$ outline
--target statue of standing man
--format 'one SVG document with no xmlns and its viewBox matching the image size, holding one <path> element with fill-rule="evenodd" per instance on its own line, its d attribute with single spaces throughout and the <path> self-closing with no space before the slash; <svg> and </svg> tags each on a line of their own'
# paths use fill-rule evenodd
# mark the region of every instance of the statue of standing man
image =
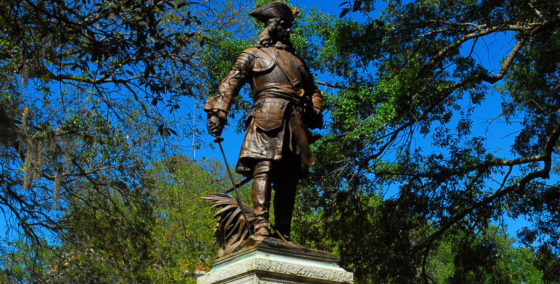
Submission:
<svg viewBox="0 0 560 284">
<path fill-rule="evenodd" d="M 305 63 L 295 55 L 290 39 L 291 27 L 297 13 L 297 9 L 291 9 L 287 4 L 278 1 L 267 4 L 249 14 L 266 25 L 255 46 L 243 51 L 233 65 L 229 73 L 220 83 L 216 94 L 209 97 L 204 108 L 208 115 L 207 126 L 209 133 L 216 137 L 220 136 L 225 123 L 232 99 L 245 83 L 249 83 L 252 90 L 253 106 L 246 120 L 247 129 L 236 168 L 237 172 L 253 178 L 252 191 L 252 202 L 255 213 L 254 232 L 257 236 L 271 237 L 271 227 L 269 216 L 271 189 L 275 189 L 275 197 L 273 201 L 275 226 L 274 232 L 289 240 L 292 215 L 298 181 L 314 162 L 309 150 L 310 138 L 309 129 L 322 128 L 322 97 Z"/>
</svg>

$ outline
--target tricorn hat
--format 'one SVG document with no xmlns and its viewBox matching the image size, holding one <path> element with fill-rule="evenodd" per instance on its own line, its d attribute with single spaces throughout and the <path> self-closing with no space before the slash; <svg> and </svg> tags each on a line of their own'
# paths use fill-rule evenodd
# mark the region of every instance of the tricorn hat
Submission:
<svg viewBox="0 0 560 284">
<path fill-rule="evenodd" d="M 279 18 L 286 21 L 291 22 L 295 19 L 295 15 L 299 12 L 297 8 L 291 8 L 283 2 L 279 1 L 275 1 L 264 5 L 258 8 L 254 11 L 249 14 L 251 16 L 264 23 L 267 23 L 269 19 L 274 18 Z"/>
</svg>

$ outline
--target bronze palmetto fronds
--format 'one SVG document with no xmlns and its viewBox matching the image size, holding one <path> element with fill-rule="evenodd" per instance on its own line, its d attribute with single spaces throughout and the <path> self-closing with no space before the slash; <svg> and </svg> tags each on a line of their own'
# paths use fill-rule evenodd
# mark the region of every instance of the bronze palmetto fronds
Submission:
<svg viewBox="0 0 560 284">
<path fill-rule="evenodd" d="M 232 251 L 240 245 L 245 240 L 251 236 L 251 230 L 253 230 L 255 217 L 254 209 L 250 206 L 242 202 L 239 203 L 235 198 L 226 194 L 218 193 L 213 194 L 209 194 L 202 197 L 206 201 L 210 202 L 212 207 L 218 209 L 218 211 L 213 217 L 214 219 L 218 219 L 214 233 L 215 238 L 220 246 L 218 256 L 226 254 Z"/>
</svg>

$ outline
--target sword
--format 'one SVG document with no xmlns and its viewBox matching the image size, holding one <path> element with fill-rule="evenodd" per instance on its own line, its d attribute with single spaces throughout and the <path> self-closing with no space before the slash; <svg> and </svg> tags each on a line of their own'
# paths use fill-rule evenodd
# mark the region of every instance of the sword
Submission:
<svg viewBox="0 0 560 284">
<path fill-rule="evenodd" d="M 235 198 L 240 209 L 242 215 L 246 223 L 248 228 L 251 235 L 252 236 L 254 235 L 253 230 L 253 228 L 251 227 L 247 217 L 244 212 L 243 209 L 242 203 L 240 199 L 238 190 L 237 189 L 238 185 L 236 184 L 231 171 L 221 142 L 225 140 L 221 136 L 217 136 L 214 141 L 214 142 L 218 144 L 228 173 L 228 175 L 230 179 L 233 186 L 232 188 L 234 193 L 235 193 Z M 231 190 L 226 191 L 231 193 Z"/>
<path fill-rule="evenodd" d="M 237 183 L 235 187 L 231 187 L 227 189 L 227 190 L 223 193 L 228 194 L 234 190 L 235 188 L 239 188 L 245 184 L 253 178 L 250 177 L 246 177 L 248 178 L 243 179 L 241 182 Z"/>
</svg>

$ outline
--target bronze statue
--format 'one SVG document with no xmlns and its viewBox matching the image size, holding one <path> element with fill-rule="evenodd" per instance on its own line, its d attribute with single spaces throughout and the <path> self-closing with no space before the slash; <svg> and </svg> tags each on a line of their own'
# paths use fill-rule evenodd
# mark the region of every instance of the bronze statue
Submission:
<svg viewBox="0 0 560 284">
<path fill-rule="evenodd" d="M 291 26 L 298 11 L 281 2 L 272 2 L 261 7 L 249 14 L 266 25 L 264 31 L 260 34 L 256 45 L 242 52 L 227 75 L 220 83 L 216 94 L 208 98 L 204 110 L 208 113 L 207 127 L 210 134 L 219 137 L 225 124 L 232 97 L 236 95 L 245 83 L 250 83 L 252 90 L 253 106 L 246 120 L 246 133 L 236 168 L 237 172 L 253 178 L 252 191 L 252 200 L 253 206 L 250 218 L 255 235 L 264 237 L 271 236 L 271 225 L 269 219 L 271 187 L 275 190 L 274 206 L 275 234 L 284 239 L 289 239 L 297 182 L 314 162 L 309 149 L 311 141 L 309 129 L 322 127 L 322 100 L 320 92 L 304 62 L 294 54 L 290 38 Z"/>
</svg>

